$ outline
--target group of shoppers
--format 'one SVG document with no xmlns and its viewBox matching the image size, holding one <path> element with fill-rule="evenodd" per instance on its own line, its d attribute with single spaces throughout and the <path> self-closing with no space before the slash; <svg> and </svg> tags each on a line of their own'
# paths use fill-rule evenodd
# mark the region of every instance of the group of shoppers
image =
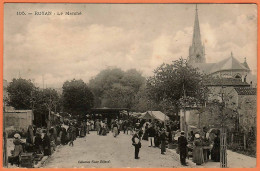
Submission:
<svg viewBox="0 0 260 171">
<path fill-rule="evenodd" d="M 191 133 L 191 137 L 187 140 L 185 136 L 184 137 L 185 134 L 182 130 L 181 135 L 178 139 L 178 149 L 179 151 L 181 164 L 186 166 L 187 165 L 186 160 L 186 158 L 188 154 L 188 146 L 187 148 L 188 143 L 191 143 L 193 148 L 192 153 L 192 161 L 197 165 L 201 165 L 208 160 L 211 155 L 211 160 L 215 162 L 220 162 L 220 141 L 219 132 L 216 132 L 215 135 L 213 142 L 209 142 L 209 138 L 204 135 L 206 134 L 202 134 L 205 136 L 201 136 L 200 133 L 196 133 L 196 134 Z M 212 143 L 213 143 L 213 147 L 211 149 L 208 145 Z"/>
</svg>

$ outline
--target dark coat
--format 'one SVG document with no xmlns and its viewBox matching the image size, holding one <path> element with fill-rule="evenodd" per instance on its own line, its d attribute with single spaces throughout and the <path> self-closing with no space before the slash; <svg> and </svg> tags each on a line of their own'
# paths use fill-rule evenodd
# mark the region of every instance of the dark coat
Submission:
<svg viewBox="0 0 260 171">
<path fill-rule="evenodd" d="M 51 155 L 51 142 L 49 136 L 46 134 L 45 133 L 42 143 L 43 143 L 44 155 L 46 156 Z"/>
<path fill-rule="evenodd" d="M 160 140 L 162 141 L 166 141 L 167 137 L 166 133 L 164 132 L 160 134 Z"/>
<path fill-rule="evenodd" d="M 180 136 L 178 139 L 178 146 L 180 150 L 181 151 L 185 151 L 186 153 L 187 145 L 188 143 L 186 138 L 184 136 Z"/>
<path fill-rule="evenodd" d="M 148 133 L 148 137 L 155 137 L 156 133 L 156 131 L 153 127 L 149 127 L 151 128 L 148 128 L 147 133 Z"/>
<path fill-rule="evenodd" d="M 212 151 L 211 158 L 211 159 L 215 161 L 215 162 L 219 162 L 220 160 L 220 139 L 221 138 L 217 137 L 214 139 L 214 143 L 211 153 Z"/>
<path fill-rule="evenodd" d="M 42 146 L 42 142 L 43 144 L 42 139 L 40 135 L 36 135 L 34 144 L 35 146 L 35 148 L 40 148 L 38 147 Z"/>
<path fill-rule="evenodd" d="M 61 137 L 61 144 L 63 144 L 63 145 L 67 143 L 67 137 L 66 139 L 67 135 L 67 132 L 65 128 L 63 126 L 61 129 L 62 132 Z"/>
</svg>

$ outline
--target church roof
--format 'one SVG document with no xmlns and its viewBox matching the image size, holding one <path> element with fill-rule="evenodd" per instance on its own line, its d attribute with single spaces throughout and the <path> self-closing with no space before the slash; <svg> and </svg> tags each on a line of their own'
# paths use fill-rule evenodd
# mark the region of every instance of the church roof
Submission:
<svg viewBox="0 0 260 171">
<path fill-rule="evenodd" d="M 248 69 L 250 69 L 247 63 L 246 59 L 245 57 L 245 61 L 242 63 L 240 63 Z"/>
<path fill-rule="evenodd" d="M 239 87 L 235 88 L 235 89 L 239 96 L 240 95 L 256 95 L 257 91 L 257 89 L 256 88 L 246 87 Z"/>
<path fill-rule="evenodd" d="M 243 65 L 235 58 L 234 58 L 232 54 L 231 55 L 231 56 L 215 64 L 211 70 L 210 69 L 210 73 L 218 72 L 218 71 L 235 70 L 248 70 L 246 71 L 250 70 Z"/>
<path fill-rule="evenodd" d="M 236 86 L 241 87 L 241 86 L 244 87 L 249 87 L 250 85 L 246 82 L 242 82 L 242 80 L 241 79 L 233 78 L 211 78 L 213 79 L 209 79 L 205 80 L 204 84 L 207 86 L 231 86 L 238 87 Z"/>
<path fill-rule="evenodd" d="M 248 71 L 250 70 L 248 66 L 248 68 L 243 64 L 241 64 L 231 53 L 231 56 L 217 63 L 194 63 L 191 65 L 195 68 L 197 68 L 206 74 L 210 74 L 221 71 L 238 70 L 244 70 Z"/>
</svg>

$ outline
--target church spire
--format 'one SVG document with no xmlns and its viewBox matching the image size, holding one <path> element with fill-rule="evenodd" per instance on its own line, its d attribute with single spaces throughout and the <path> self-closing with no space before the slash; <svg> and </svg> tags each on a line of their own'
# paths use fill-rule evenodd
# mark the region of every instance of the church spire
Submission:
<svg viewBox="0 0 260 171">
<path fill-rule="evenodd" d="M 200 28 L 199 24 L 198 11 L 197 5 L 196 3 L 195 16 L 194 27 L 193 32 L 193 36 L 192 45 L 201 45 L 201 41 Z"/>
<path fill-rule="evenodd" d="M 197 5 L 196 3 L 195 15 L 195 19 L 194 23 L 193 34 L 192 43 L 189 50 L 189 57 L 188 62 L 192 64 L 193 63 L 205 63 L 205 52 L 204 45 L 202 45 L 200 30 L 199 19 L 198 14 L 198 10 Z"/>
</svg>

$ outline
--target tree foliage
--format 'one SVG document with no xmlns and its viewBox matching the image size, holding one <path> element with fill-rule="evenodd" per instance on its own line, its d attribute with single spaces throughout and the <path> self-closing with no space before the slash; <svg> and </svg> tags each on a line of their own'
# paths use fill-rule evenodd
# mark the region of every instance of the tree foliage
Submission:
<svg viewBox="0 0 260 171">
<path fill-rule="evenodd" d="M 47 88 L 49 89 L 39 89 L 41 88 L 35 86 L 30 80 L 22 79 L 24 78 L 20 78 L 18 79 L 13 79 L 11 83 L 9 84 L 7 88 L 8 96 L 7 102 L 8 104 L 16 109 L 21 110 L 33 110 L 35 123 L 36 125 L 40 125 L 44 123 L 46 121 L 42 121 L 42 115 L 46 115 L 45 119 L 51 111 L 59 112 L 61 108 L 60 101 L 60 97 L 55 89 Z"/>
<path fill-rule="evenodd" d="M 35 96 L 36 100 L 34 105 L 36 109 L 46 111 L 60 111 L 60 105 L 59 100 L 60 102 L 60 97 L 58 93 L 55 89 L 47 88 L 46 89 L 40 90 L 38 90 L 34 96 Z"/>
<path fill-rule="evenodd" d="M 32 80 L 21 79 L 23 78 L 17 78 L 19 79 L 14 78 L 10 83 L 7 88 L 8 96 L 9 97 L 8 101 L 8 105 L 12 106 L 16 109 L 31 109 L 32 101 L 32 93 L 36 91 L 36 87 L 34 85 L 31 81 Z"/>
<path fill-rule="evenodd" d="M 186 97 L 193 97 L 191 99 L 197 99 L 202 100 L 203 95 L 202 94 L 202 89 L 205 88 L 202 83 L 203 78 L 202 74 L 198 72 L 198 70 L 190 66 L 185 59 L 180 58 L 180 59 L 170 64 L 163 64 L 154 71 L 154 75 L 148 78 L 147 83 L 147 89 L 148 95 L 150 99 L 157 103 L 171 104 L 176 110 L 179 106 L 179 101 L 184 95 L 184 93 Z"/>
<path fill-rule="evenodd" d="M 106 69 L 100 72 L 96 77 L 91 80 L 90 79 L 89 85 L 95 97 L 95 107 L 124 107 L 128 108 L 133 109 L 134 106 L 136 106 L 137 100 L 137 96 L 138 92 L 142 89 L 140 88 L 145 85 L 145 79 L 142 75 L 141 73 L 134 69 L 129 70 L 125 72 L 120 69 L 116 68 L 112 68 L 114 69 Z"/>
<path fill-rule="evenodd" d="M 82 80 L 78 80 L 72 79 L 74 80 L 64 82 L 63 87 L 63 94 L 62 92 L 63 99 L 63 103 L 64 111 L 70 113 L 74 115 L 81 114 L 86 114 L 86 113 L 93 105 L 94 98 L 92 93 L 87 85 Z"/>
</svg>

